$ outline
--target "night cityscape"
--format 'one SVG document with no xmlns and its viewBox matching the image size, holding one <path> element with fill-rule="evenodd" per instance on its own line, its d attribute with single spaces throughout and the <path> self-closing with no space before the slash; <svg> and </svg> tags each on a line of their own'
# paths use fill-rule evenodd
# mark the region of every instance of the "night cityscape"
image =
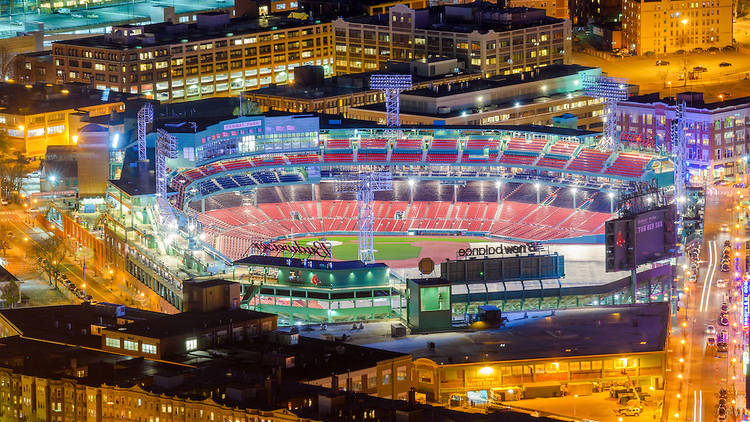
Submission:
<svg viewBox="0 0 750 422">
<path fill-rule="evenodd" d="M 750 422 L 750 176 L 750 15 L 746 0 L 201 0 L 0 0 L 0 421 L 435 422 Z"/>
</svg>

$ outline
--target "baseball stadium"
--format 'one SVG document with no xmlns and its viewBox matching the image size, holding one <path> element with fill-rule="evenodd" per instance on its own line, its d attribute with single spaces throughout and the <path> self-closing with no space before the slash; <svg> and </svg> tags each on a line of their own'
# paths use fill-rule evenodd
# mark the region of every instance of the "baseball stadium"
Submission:
<svg viewBox="0 0 750 422">
<path fill-rule="evenodd" d="M 181 279 L 219 276 L 243 282 L 243 306 L 279 314 L 281 323 L 339 321 L 389 318 L 400 315 L 406 307 L 405 287 L 409 277 L 441 277 L 441 263 L 463 259 L 458 250 L 492 245 L 539 245 L 537 254 L 560 256 L 559 268 L 548 274 L 452 285 L 450 306 L 455 317 L 489 303 L 506 310 L 557 308 L 622 303 L 629 285 L 630 273 L 604 273 L 604 222 L 617 214 L 621 196 L 649 186 L 670 187 L 674 166 L 663 153 L 626 138 L 614 152 L 596 148 L 602 133 L 544 126 L 405 126 L 395 129 L 373 123 L 320 115 L 272 113 L 264 115 L 182 121 L 160 118 L 145 137 L 150 164 L 142 162 L 136 143 L 123 147 L 121 175 L 108 186 L 106 226 L 116 231 L 122 228 L 140 258 L 128 263 L 128 270 L 178 310 L 181 306 Z M 650 282 L 637 294 L 647 299 L 662 300 L 665 285 Z M 370 259 L 363 259 L 363 238 L 371 234 Z M 425 257 L 434 263 L 431 272 L 417 269 Z M 665 274 L 644 274 L 643 279 L 658 279 Z"/>
</svg>

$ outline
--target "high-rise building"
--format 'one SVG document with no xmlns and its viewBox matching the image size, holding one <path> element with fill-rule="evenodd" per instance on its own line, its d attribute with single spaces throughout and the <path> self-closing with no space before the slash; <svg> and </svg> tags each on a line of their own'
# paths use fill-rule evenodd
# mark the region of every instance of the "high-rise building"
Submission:
<svg viewBox="0 0 750 422">
<path fill-rule="evenodd" d="M 275 16 L 230 19 L 228 14 L 207 14 L 198 16 L 195 23 L 187 24 L 164 23 L 151 25 L 114 27 L 110 34 L 53 43 L 53 55 L 57 78 L 69 82 L 81 82 L 91 84 L 98 88 L 139 94 L 162 101 L 183 101 L 215 96 L 233 96 L 244 90 L 290 81 L 295 67 L 303 65 L 321 65 L 328 76 L 332 73 L 332 45 L 330 24 L 300 18 Z"/>
<path fill-rule="evenodd" d="M 713 0 L 698 2 L 683 2 L 674 0 L 624 0 L 622 10 L 623 47 L 638 55 L 649 53 L 671 53 L 682 50 L 689 51 L 698 48 L 705 49 L 713 47 L 719 48 L 732 45 L 732 29 L 733 25 L 732 0 Z"/>
<path fill-rule="evenodd" d="M 479 2 L 465 5 L 441 6 L 415 10 L 402 5 L 397 5 L 389 9 L 388 14 L 350 18 L 340 18 L 332 22 L 335 44 L 335 72 L 340 73 L 353 73 L 376 70 L 383 67 L 388 60 L 400 60 L 425 59 L 433 56 L 454 57 L 465 62 L 467 71 L 483 73 L 487 76 L 516 73 L 551 64 L 567 64 L 571 56 L 571 30 L 570 21 L 547 16 L 544 10 L 523 8 L 502 9 L 493 4 Z"/>
</svg>

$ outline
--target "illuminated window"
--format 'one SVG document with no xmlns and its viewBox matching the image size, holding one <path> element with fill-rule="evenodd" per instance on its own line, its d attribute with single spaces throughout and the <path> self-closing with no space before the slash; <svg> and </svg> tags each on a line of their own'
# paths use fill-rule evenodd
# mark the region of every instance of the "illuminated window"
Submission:
<svg viewBox="0 0 750 422">
<path fill-rule="evenodd" d="M 186 340 L 185 345 L 186 347 L 186 351 L 189 351 L 196 350 L 198 346 L 197 339 L 198 338 L 193 338 Z"/>
<path fill-rule="evenodd" d="M 156 354 L 157 350 L 156 345 L 144 343 L 143 345 L 142 343 L 142 352 L 150 354 Z"/>
<path fill-rule="evenodd" d="M 107 337 L 105 340 L 105 345 L 108 347 L 116 348 L 120 348 L 121 346 L 121 340 L 117 338 L 111 338 Z"/>
<path fill-rule="evenodd" d="M 134 341 L 126 340 L 124 340 L 124 348 L 125 350 L 136 351 L 138 350 L 138 343 Z"/>
</svg>

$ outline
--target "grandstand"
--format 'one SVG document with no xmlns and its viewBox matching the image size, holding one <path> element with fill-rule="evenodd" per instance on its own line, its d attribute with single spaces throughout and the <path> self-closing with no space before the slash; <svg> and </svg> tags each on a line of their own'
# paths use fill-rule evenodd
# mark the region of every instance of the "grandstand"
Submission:
<svg viewBox="0 0 750 422">
<path fill-rule="evenodd" d="M 577 190 L 581 206 L 573 208 L 566 188 L 543 186 L 542 202 L 536 203 L 537 194 L 534 184 L 510 183 L 498 189 L 489 183 L 470 182 L 460 188 L 457 197 L 460 201 L 452 201 L 438 182 L 418 182 L 413 189 L 420 194 L 409 203 L 409 189 L 403 181 L 396 181 L 393 192 L 384 192 L 374 203 L 374 231 L 380 235 L 451 235 L 493 237 L 541 241 L 584 236 L 603 233 L 603 224 L 611 216 L 609 200 L 603 201 L 598 191 L 583 189 Z M 357 234 L 357 203 L 349 195 L 336 193 L 329 182 L 316 187 L 304 186 L 288 186 L 258 189 L 258 201 L 271 200 L 253 205 L 238 205 L 235 194 L 224 194 L 212 197 L 207 210 L 197 217 L 217 249 L 233 260 L 245 256 L 252 240 L 310 235 Z M 317 200 L 313 200 L 313 191 L 318 191 Z"/>
<path fill-rule="evenodd" d="M 375 193 L 373 232 L 379 235 L 451 235 L 542 241 L 600 234 L 613 209 L 610 198 L 600 193 L 631 189 L 633 185 L 656 178 L 655 155 L 638 151 L 604 152 L 594 148 L 597 133 L 578 130 L 531 126 L 444 127 L 402 127 L 392 134 L 371 122 L 328 120 L 312 115 L 273 116 L 262 122 L 251 122 L 251 116 L 221 122 L 201 135 L 201 146 L 196 148 L 194 165 L 183 168 L 177 162 L 169 178 L 175 194 L 173 202 L 178 209 L 192 208 L 203 228 L 203 240 L 231 259 L 242 257 L 251 241 L 298 236 L 354 235 L 357 231 L 357 205 L 354 193 L 336 193 L 333 182 L 341 171 L 390 169 L 394 180 L 393 191 Z M 220 143 L 231 155 L 217 156 L 208 141 Z M 233 145 L 232 136 L 243 142 L 253 133 L 253 143 Z M 226 127 L 241 129 L 227 132 Z"/>
</svg>

